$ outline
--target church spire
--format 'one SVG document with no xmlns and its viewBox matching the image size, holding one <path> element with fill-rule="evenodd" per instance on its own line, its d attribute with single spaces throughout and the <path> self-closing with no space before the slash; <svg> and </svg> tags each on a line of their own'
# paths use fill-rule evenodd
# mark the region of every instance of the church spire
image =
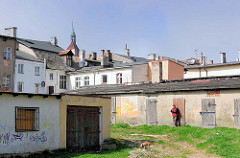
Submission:
<svg viewBox="0 0 240 158">
<path fill-rule="evenodd" d="M 71 41 L 74 43 L 76 43 L 76 36 L 73 25 L 73 20 L 72 23 L 72 28 L 71 37 Z"/>
</svg>

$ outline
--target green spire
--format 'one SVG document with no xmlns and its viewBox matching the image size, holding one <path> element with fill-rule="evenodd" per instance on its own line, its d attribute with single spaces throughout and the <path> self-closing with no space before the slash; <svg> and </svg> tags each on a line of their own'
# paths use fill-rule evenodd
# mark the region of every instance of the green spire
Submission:
<svg viewBox="0 0 240 158">
<path fill-rule="evenodd" d="M 75 36 L 75 33 L 73 25 L 73 20 L 72 22 L 72 31 L 71 35 L 74 36 Z"/>
</svg>

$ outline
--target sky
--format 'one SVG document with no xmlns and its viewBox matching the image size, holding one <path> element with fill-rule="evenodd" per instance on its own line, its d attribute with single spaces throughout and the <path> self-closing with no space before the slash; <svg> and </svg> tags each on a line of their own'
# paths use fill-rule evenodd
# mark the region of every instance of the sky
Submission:
<svg viewBox="0 0 240 158">
<path fill-rule="evenodd" d="M 100 53 L 101 49 L 110 50 L 114 53 L 124 54 L 125 44 L 128 44 L 131 55 L 136 56 L 147 57 L 148 54 L 155 53 L 160 56 L 167 56 L 182 60 L 193 57 L 200 57 L 202 51 L 207 58 L 207 61 L 212 60 L 216 63 L 220 62 L 220 52 L 227 52 L 227 61 L 235 61 L 238 56 L 238 50 L 240 50 L 240 0 L 43 0 L 39 1 L 35 0 L 0 0 L 0 34 L 4 34 L 4 28 L 17 26 L 17 36 L 22 38 L 49 41 L 51 36 L 56 36 L 58 40 L 58 45 L 64 49 L 66 49 L 70 43 L 70 37 L 72 29 L 72 20 L 77 38 L 77 44 L 80 49 L 86 50 L 87 54 L 93 51 Z"/>
</svg>

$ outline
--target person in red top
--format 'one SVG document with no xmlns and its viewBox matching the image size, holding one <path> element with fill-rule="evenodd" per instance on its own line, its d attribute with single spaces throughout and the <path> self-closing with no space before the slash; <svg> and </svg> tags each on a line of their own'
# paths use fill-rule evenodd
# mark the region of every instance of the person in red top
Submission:
<svg viewBox="0 0 240 158">
<path fill-rule="evenodd" d="M 179 111 L 177 107 L 175 106 L 177 105 L 173 105 L 173 109 L 172 107 L 171 111 L 173 118 L 173 122 L 176 127 L 179 126 Z"/>
</svg>

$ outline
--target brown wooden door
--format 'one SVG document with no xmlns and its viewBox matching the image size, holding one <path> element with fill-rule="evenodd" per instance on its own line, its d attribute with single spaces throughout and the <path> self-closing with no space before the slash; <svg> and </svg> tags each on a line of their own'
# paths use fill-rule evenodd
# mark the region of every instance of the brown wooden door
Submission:
<svg viewBox="0 0 240 158">
<path fill-rule="evenodd" d="M 202 99 L 202 112 L 199 113 L 202 115 L 202 127 L 205 128 L 212 128 L 216 127 L 216 108 L 215 99 Z"/>
<path fill-rule="evenodd" d="M 117 115 L 116 106 L 116 97 L 112 97 L 111 100 L 111 123 L 116 123 L 116 113 Z"/>
<path fill-rule="evenodd" d="M 233 114 L 234 120 L 234 128 L 238 128 L 239 130 L 240 126 L 240 99 L 235 99 L 234 102 L 234 116 Z"/>
<path fill-rule="evenodd" d="M 149 125 L 156 125 L 158 124 L 157 117 L 157 100 L 155 99 L 147 99 L 146 110 L 146 124 Z"/>
<path fill-rule="evenodd" d="M 54 92 L 54 86 L 49 86 L 49 94 L 53 94 Z"/>
<path fill-rule="evenodd" d="M 68 106 L 67 111 L 67 149 L 74 150 L 98 150 L 100 146 L 99 145 L 99 113 L 100 115 L 99 107 L 94 107 L 74 106 Z"/>
<path fill-rule="evenodd" d="M 173 104 L 176 105 L 179 111 L 180 126 L 182 126 L 186 124 L 185 121 L 185 99 L 183 98 L 176 98 L 174 99 L 173 100 Z"/>
</svg>

